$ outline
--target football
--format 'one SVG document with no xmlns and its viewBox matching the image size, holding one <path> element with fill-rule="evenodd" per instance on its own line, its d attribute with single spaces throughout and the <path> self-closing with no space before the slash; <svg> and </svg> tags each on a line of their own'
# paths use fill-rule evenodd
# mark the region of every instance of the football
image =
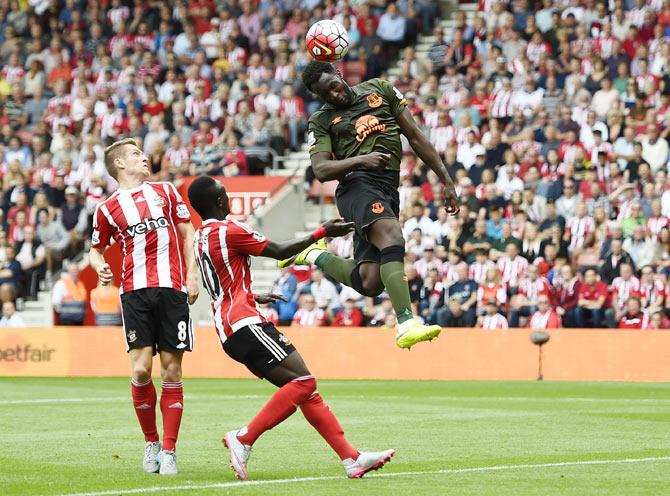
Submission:
<svg viewBox="0 0 670 496">
<path fill-rule="evenodd" d="M 337 61 L 344 57 L 348 51 L 349 47 L 349 39 L 346 29 L 338 22 L 331 20 L 322 20 L 313 24 L 310 28 L 306 36 L 306 42 L 307 48 L 311 56 L 318 61 L 327 62 Z"/>
</svg>

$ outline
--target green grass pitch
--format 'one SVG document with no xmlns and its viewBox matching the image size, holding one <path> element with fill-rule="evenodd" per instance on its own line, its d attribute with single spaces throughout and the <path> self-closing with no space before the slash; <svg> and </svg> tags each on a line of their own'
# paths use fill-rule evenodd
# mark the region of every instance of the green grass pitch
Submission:
<svg viewBox="0 0 670 496">
<path fill-rule="evenodd" d="M 236 481 L 227 463 L 227 452 L 219 440 L 227 430 L 244 425 L 275 390 L 270 384 L 255 380 L 185 380 L 185 410 L 178 446 L 179 476 L 167 477 L 141 472 L 143 441 L 130 401 L 129 379 L 78 379 L 0 378 L 0 495 L 130 494 L 305 495 L 414 495 L 511 495 L 670 495 L 670 384 L 556 383 L 319 381 L 319 390 L 340 420 L 351 442 L 360 449 L 397 449 L 393 462 L 360 480 L 347 480 L 338 459 L 299 413 L 258 440 L 249 465 L 252 484 Z"/>
</svg>

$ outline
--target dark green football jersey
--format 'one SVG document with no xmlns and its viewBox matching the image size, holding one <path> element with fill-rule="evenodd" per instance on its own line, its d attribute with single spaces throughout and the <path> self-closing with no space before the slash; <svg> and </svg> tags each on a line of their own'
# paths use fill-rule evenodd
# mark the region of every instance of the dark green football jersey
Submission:
<svg viewBox="0 0 670 496">
<path fill-rule="evenodd" d="M 374 152 L 389 153 L 391 157 L 387 170 L 399 170 L 402 153 L 400 129 L 395 118 L 407 107 L 406 101 L 402 94 L 387 81 L 380 79 L 373 79 L 353 86 L 354 98 L 353 104 L 346 108 L 338 108 L 326 103 L 310 117 L 308 125 L 308 147 L 311 155 L 321 152 L 332 153 L 337 160 Z"/>
</svg>

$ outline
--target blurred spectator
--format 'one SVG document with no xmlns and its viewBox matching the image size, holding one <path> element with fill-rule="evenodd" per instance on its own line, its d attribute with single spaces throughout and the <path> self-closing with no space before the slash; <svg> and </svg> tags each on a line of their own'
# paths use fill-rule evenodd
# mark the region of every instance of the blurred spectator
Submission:
<svg viewBox="0 0 670 496">
<path fill-rule="evenodd" d="M 550 300 L 548 295 L 542 295 L 538 297 L 537 304 L 537 310 L 532 315 L 530 319 L 529 326 L 532 329 L 553 329 L 561 327 L 561 319 L 557 312 L 550 307 Z"/>
<path fill-rule="evenodd" d="M 337 290 L 334 284 L 324 276 L 323 271 L 318 267 L 314 267 L 311 274 L 311 282 L 309 288 L 310 293 L 314 296 L 317 306 L 324 311 L 334 312 L 340 309 L 340 302 Z"/>
<path fill-rule="evenodd" d="M 621 316 L 617 327 L 621 329 L 642 329 L 643 320 L 644 318 L 641 309 L 640 300 L 636 297 L 632 297 L 627 300 L 625 311 Z"/>
<path fill-rule="evenodd" d="M 640 290 L 640 282 L 633 272 L 633 266 L 628 263 L 622 263 L 620 267 L 620 275 L 613 280 L 611 284 L 612 288 L 611 297 L 611 308 L 608 308 L 605 313 L 608 328 L 616 328 L 622 317 L 627 310 L 627 302 L 633 297 L 639 294 Z"/>
<path fill-rule="evenodd" d="M 347 298 L 344 303 L 343 307 L 335 316 L 332 323 L 333 326 L 352 327 L 359 327 L 363 324 L 364 318 L 363 314 L 360 309 L 355 306 L 355 300 L 351 298 Z"/>
<path fill-rule="evenodd" d="M 576 327 L 581 328 L 589 327 L 598 328 L 602 326 L 604 316 L 604 312 L 607 306 L 609 295 L 607 284 L 598 279 L 597 271 L 591 267 L 584 272 L 584 282 L 581 286 L 579 292 L 578 305 L 575 310 L 575 323 Z"/>
<path fill-rule="evenodd" d="M 54 284 L 51 301 L 57 316 L 57 324 L 76 326 L 82 325 L 86 314 L 87 293 L 83 283 L 79 278 L 80 271 L 78 267 L 75 263 L 71 263 L 67 270 L 58 281 Z"/>
<path fill-rule="evenodd" d="M 479 318 L 479 327 L 483 329 L 493 330 L 498 329 L 508 329 L 508 324 L 507 319 L 499 313 L 498 306 L 498 302 L 494 299 L 490 299 L 486 301 L 485 310 L 485 314 Z"/>
<path fill-rule="evenodd" d="M 97 284 L 99 285 L 90 292 L 90 305 L 94 313 L 96 326 L 117 326 L 122 325 L 120 291 L 119 287 L 112 284 L 105 285 Z"/>
<path fill-rule="evenodd" d="M 307 327 L 318 327 L 326 325 L 326 313 L 322 309 L 317 307 L 315 297 L 310 294 L 304 294 L 299 299 L 299 306 L 293 317 L 291 326 Z"/>
<path fill-rule="evenodd" d="M 33 226 L 27 225 L 24 229 L 24 240 L 16 244 L 16 259 L 20 264 L 25 277 L 25 290 L 24 294 L 27 299 L 36 299 L 40 281 L 44 280 L 46 273 L 46 249 L 35 235 L 35 230 Z"/>
<path fill-rule="evenodd" d="M 51 280 L 54 272 L 58 267 L 58 264 L 63 260 L 64 251 L 68 246 L 70 242 L 70 236 L 60 220 L 52 220 L 47 210 L 43 209 L 37 215 L 37 219 L 38 223 L 36 233 L 46 250 L 47 271 L 46 276 L 47 280 Z"/>
<path fill-rule="evenodd" d="M 478 285 L 474 280 L 468 278 L 468 268 L 467 264 L 460 264 L 456 266 L 457 280 L 448 287 L 447 294 L 449 305 L 437 312 L 437 323 L 443 326 L 460 327 L 462 326 L 448 325 L 447 322 L 455 322 L 452 310 L 458 303 L 460 319 L 464 324 L 462 327 L 473 327 L 476 321 L 476 309 Z"/>
<path fill-rule="evenodd" d="M 6 301 L 2 303 L 2 316 L 0 319 L 0 328 L 19 328 L 26 327 L 24 320 L 17 314 L 16 309 L 15 303 L 12 301 Z"/>
</svg>

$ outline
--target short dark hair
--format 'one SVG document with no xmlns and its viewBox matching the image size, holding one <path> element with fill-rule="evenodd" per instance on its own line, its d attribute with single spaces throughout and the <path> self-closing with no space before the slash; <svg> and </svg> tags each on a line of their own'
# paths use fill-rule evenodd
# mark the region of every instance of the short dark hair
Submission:
<svg viewBox="0 0 670 496">
<path fill-rule="evenodd" d="M 334 66 L 330 63 L 313 60 L 312 59 L 305 69 L 302 74 L 302 82 L 309 91 L 313 92 L 313 85 L 319 81 L 323 73 L 336 74 L 337 72 Z"/>
<path fill-rule="evenodd" d="M 211 176 L 200 176 L 193 181 L 188 190 L 188 197 L 192 207 L 200 216 L 204 220 L 210 217 L 210 214 L 216 205 L 218 194 L 216 182 Z"/>
</svg>

